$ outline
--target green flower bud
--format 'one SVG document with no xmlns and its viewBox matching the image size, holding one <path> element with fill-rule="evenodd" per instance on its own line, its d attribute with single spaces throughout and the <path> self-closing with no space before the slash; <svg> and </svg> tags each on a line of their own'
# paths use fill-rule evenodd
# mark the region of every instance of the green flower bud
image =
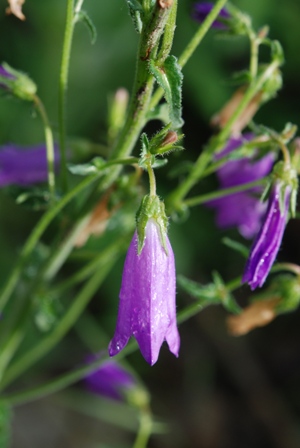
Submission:
<svg viewBox="0 0 300 448">
<path fill-rule="evenodd" d="M 15 96 L 23 100 L 28 101 L 33 101 L 35 95 L 37 90 L 36 84 L 25 74 L 14 69 L 4 62 L 0 67 L 0 86 L 6 90 L 10 92 Z"/>
</svg>

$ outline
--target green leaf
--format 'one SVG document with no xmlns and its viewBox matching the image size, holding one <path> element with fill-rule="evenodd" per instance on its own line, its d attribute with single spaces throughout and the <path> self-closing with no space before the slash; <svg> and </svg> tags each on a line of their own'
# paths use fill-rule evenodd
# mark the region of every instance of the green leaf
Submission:
<svg viewBox="0 0 300 448">
<path fill-rule="evenodd" d="M 8 195 L 12 197 L 18 205 L 21 205 L 28 209 L 38 211 L 47 209 L 49 205 L 50 198 L 49 191 L 42 188 L 36 187 L 27 188 L 15 185 L 12 185 L 8 187 L 7 186 L 6 191 Z"/>
<path fill-rule="evenodd" d="M 202 285 L 198 283 L 188 279 L 181 275 L 177 279 L 179 285 L 188 293 L 193 297 L 197 299 L 201 305 L 207 305 L 218 304 L 221 302 L 217 296 L 216 292 L 216 288 L 214 284 Z"/>
<path fill-rule="evenodd" d="M 164 166 L 168 163 L 168 160 L 166 159 L 155 159 L 154 163 L 152 164 L 152 168 L 160 168 Z"/>
<path fill-rule="evenodd" d="M 277 60 L 279 64 L 280 65 L 284 64 L 285 61 L 283 48 L 282 47 L 279 41 L 275 40 L 274 39 L 271 43 L 271 47 L 272 57 L 273 60 Z"/>
<path fill-rule="evenodd" d="M 182 84 L 183 76 L 179 65 L 175 56 L 170 55 L 165 59 L 163 66 L 159 66 L 152 60 L 150 61 L 149 66 L 150 71 L 153 75 L 160 86 L 164 91 L 164 95 L 169 107 L 170 120 L 174 129 L 182 127 L 183 121 L 181 117 L 182 113 L 182 108 L 181 104 L 182 98 Z"/>
<path fill-rule="evenodd" d="M 135 28 L 138 33 L 141 33 L 142 28 L 143 24 L 142 18 L 143 10 L 141 5 L 138 0 L 126 0 L 127 4 L 128 5 L 130 14 L 134 24 Z"/>
<path fill-rule="evenodd" d="M 148 112 L 147 115 L 147 121 L 154 120 L 159 120 L 163 122 L 166 126 L 169 122 L 169 109 L 167 104 L 165 103 L 161 103 L 163 104 L 160 104 L 153 109 Z"/>
<path fill-rule="evenodd" d="M 203 308 L 210 305 L 221 305 L 227 310 L 231 312 L 236 314 L 240 312 L 240 308 L 233 297 L 227 289 L 225 284 L 220 276 L 217 272 L 212 272 L 213 279 L 213 283 L 205 285 L 201 285 L 182 276 L 178 276 L 178 284 L 187 292 L 192 296 L 197 299 L 199 305 Z"/>
<path fill-rule="evenodd" d="M 75 21 L 78 22 L 80 21 L 84 23 L 87 27 L 90 33 L 91 40 L 91 44 L 93 44 L 96 42 L 97 36 L 97 31 L 95 26 L 91 19 L 86 11 L 81 10 L 76 16 L 76 17 Z"/>
<path fill-rule="evenodd" d="M 101 171 L 105 162 L 101 157 L 95 157 L 91 162 L 84 164 L 68 164 L 68 168 L 71 173 L 75 175 L 84 176 L 85 176 Z"/>
<path fill-rule="evenodd" d="M 231 238 L 226 237 L 222 239 L 222 243 L 228 247 L 234 250 L 239 253 L 245 258 L 247 259 L 249 254 L 249 249 L 244 245 L 236 241 L 231 239 Z"/>
</svg>

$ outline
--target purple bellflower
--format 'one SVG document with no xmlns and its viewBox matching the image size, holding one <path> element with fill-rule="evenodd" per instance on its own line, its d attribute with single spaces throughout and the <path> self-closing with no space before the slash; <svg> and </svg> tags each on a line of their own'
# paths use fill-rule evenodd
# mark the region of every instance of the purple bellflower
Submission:
<svg viewBox="0 0 300 448">
<path fill-rule="evenodd" d="M 0 148 L 0 187 L 2 187 L 13 184 L 24 186 L 46 181 L 48 173 L 48 166 L 47 162 L 46 149 L 45 145 L 40 145 L 24 148 L 13 145 L 6 145 Z M 55 147 L 55 165 L 58 169 L 59 159 L 59 152 L 57 147 Z"/>
<path fill-rule="evenodd" d="M 106 361 L 94 371 L 85 377 L 85 383 L 88 389 L 93 393 L 112 399 L 121 401 L 124 397 L 124 392 L 133 388 L 136 386 L 135 378 L 124 368 L 119 364 L 112 360 Z M 87 360 L 90 362 L 95 361 L 98 357 L 92 356 Z"/>
<path fill-rule="evenodd" d="M 249 239 L 255 236 L 260 229 L 261 223 L 267 207 L 258 197 L 262 192 L 262 188 L 258 186 L 245 191 L 232 194 L 225 197 L 210 201 L 206 205 L 215 209 L 217 227 L 225 229 L 231 227 L 237 227 L 242 236 Z M 217 170 L 217 177 L 219 181 L 221 190 L 258 180 L 269 174 L 272 168 L 274 161 L 274 154 L 270 153 L 260 159 L 254 160 L 250 157 L 245 157 L 235 160 L 229 161 Z M 253 134 L 246 134 L 243 136 L 230 138 L 225 148 L 220 152 L 216 158 L 218 160 L 227 155 L 245 143 L 253 138 Z"/>
<path fill-rule="evenodd" d="M 284 185 L 281 181 L 277 181 L 273 186 L 269 197 L 268 206 L 263 224 L 252 246 L 248 260 L 244 272 L 242 281 L 247 282 L 252 290 L 263 285 L 267 277 L 274 262 L 280 247 L 286 225 L 291 197 L 292 189 L 290 185 Z"/>
<path fill-rule="evenodd" d="M 157 361 L 161 345 L 166 340 L 172 353 L 178 357 L 180 341 L 176 323 L 176 308 L 175 301 L 176 287 L 174 255 L 167 234 L 163 235 L 165 241 L 162 241 L 160 228 L 156 221 L 152 218 L 147 221 L 145 229 L 145 236 L 144 245 L 138 255 L 138 234 L 136 230 L 129 248 L 125 262 L 120 293 L 120 299 L 116 330 L 114 336 L 109 345 L 109 353 L 112 357 L 125 347 L 130 337 L 134 336 L 138 342 L 142 355 L 151 366 Z"/>
<path fill-rule="evenodd" d="M 210 13 L 214 6 L 214 4 L 210 2 L 198 2 L 194 4 L 193 13 L 193 18 L 197 21 L 201 23 L 205 20 L 208 14 Z M 228 20 L 231 17 L 228 11 L 224 8 L 222 8 L 219 14 L 219 19 L 214 21 L 212 25 L 213 28 L 224 29 L 226 29 L 226 25 L 222 19 Z"/>
</svg>

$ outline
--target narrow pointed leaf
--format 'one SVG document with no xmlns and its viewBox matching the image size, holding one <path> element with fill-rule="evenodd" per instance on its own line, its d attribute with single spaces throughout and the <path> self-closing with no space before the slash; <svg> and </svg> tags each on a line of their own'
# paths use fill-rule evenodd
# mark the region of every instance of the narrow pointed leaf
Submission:
<svg viewBox="0 0 300 448">
<path fill-rule="evenodd" d="M 141 5 L 139 1 L 137 0 L 126 0 L 128 5 L 130 14 L 134 24 L 135 28 L 138 33 L 141 33 L 142 27 L 143 26 L 142 17 L 143 10 Z"/>
<path fill-rule="evenodd" d="M 179 65 L 176 57 L 171 55 L 167 57 L 163 65 L 164 66 L 158 66 L 152 59 L 149 65 L 150 71 L 153 75 L 160 86 L 164 91 L 164 95 L 169 107 L 170 120 L 174 129 L 180 128 L 183 124 L 183 121 L 181 117 L 182 113 L 182 108 L 181 104 L 182 98 L 182 84 L 183 76 Z"/>
<path fill-rule="evenodd" d="M 93 44 L 96 42 L 97 36 L 97 32 L 96 28 L 94 24 L 89 16 L 86 11 L 80 11 L 77 16 L 76 19 L 76 21 L 82 21 L 87 27 L 89 31 L 91 39 L 91 43 Z"/>
</svg>

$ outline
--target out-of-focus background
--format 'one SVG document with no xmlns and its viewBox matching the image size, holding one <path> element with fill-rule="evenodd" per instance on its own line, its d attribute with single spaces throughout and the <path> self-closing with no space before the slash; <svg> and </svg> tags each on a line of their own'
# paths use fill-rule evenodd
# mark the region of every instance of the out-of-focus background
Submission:
<svg viewBox="0 0 300 448">
<path fill-rule="evenodd" d="M 209 308 L 180 326 L 181 344 L 180 358 L 176 359 L 163 347 L 158 363 L 150 368 L 138 352 L 127 357 L 146 383 L 152 396 L 152 408 L 156 417 L 166 424 L 166 433 L 152 437 L 149 448 L 300 448 L 300 312 L 279 317 L 270 325 L 238 338 L 228 335 L 226 327 L 226 312 L 218 308 Z M 72 52 L 68 93 L 68 136 L 88 139 L 96 143 L 105 142 L 108 99 L 120 87 L 131 88 L 138 37 L 135 32 L 124 0 L 110 1 L 86 0 L 84 6 L 97 28 L 98 36 L 96 43 L 91 45 L 87 29 L 81 23 L 76 27 Z M 12 448 L 69 448 L 124 447 L 132 444 L 133 432 L 121 428 L 124 415 L 119 408 L 100 398 L 87 403 L 81 384 L 68 391 L 15 409 L 12 430 Z M 46 106 L 56 135 L 57 123 L 58 80 L 65 18 L 66 2 L 61 0 L 44 1 L 27 0 L 23 8 L 26 18 L 25 23 L 5 14 L 6 1 L 0 0 L 0 59 L 29 74 L 37 82 L 39 94 Z M 209 119 L 229 99 L 234 89 L 229 79 L 233 71 L 243 69 L 248 63 L 248 43 L 241 39 L 222 39 L 212 29 L 184 70 L 184 144 L 186 152 L 170 156 L 170 167 L 185 159 L 194 160 L 211 134 Z M 256 28 L 269 24 L 271 37 L 282 42 L 286 58 L 283 68 L 284 83 L 278 97 L 262 107 L 254 120 L 281 131 L 287 121 L 299 125 L 300 74 L 300 3 L 296 0 L 277 1 L 271 0 L 257 1 L 235 0 L 234 4 L 252 15 Z M 175 253 L 178 273 L 202 283 L 211 282 L 211 271 L 216 269 L 227 281 L 239 275 L 244 261 L 240 256 L 222 244 L 222 237 L 227 236 L 244 242 L 236 230 L 220 231 L 215 228 L 213 212 L 202 207 L 192 209 L 188 221 L 170 224 L 169 234 Z M 7 191 L 0 193 L 0 282 L 4 281 L 17 256 L 21 245 L 36 219 L 38 213 L 18 208 Z M 39 119 L 29 105 L 2 95 L 0 99 L 0 145 L 8 142 L 30 146 L 43 140 L 43 131 Z M 75 330 L 38 365 L 38 373 L 32 369 L 24 376 L 19 386 L 42 382 L 80 364 L 87 350 Z M 96 321 L 112 336 L 114 329 L 124 254 L 118 262 L 93 300 L 90 309 Z M 193 2 L 189 0 L 179 1 L 178 21 L 173 53 L 178 56 L 198 27 L 190 17 Z M 300 243 L 299 220 L 288 224 L 279 259 L 300 264 Z M 178 180 L 169 178 L 167 166 L 157 172 L 158 192 L 163 197 Z M 118 427 L 95 416 L 96 410 L 111 412 L 112 420 L 119 420 Z M 178 311 L 194 301 L 178 289 Z M 213 178 L 196 187 L 195 192 L 206 191 L 217 183 Z M 242 287 L 238 296 L 241 304 L 247 304 L 248 288 Z"/>
</svg>

